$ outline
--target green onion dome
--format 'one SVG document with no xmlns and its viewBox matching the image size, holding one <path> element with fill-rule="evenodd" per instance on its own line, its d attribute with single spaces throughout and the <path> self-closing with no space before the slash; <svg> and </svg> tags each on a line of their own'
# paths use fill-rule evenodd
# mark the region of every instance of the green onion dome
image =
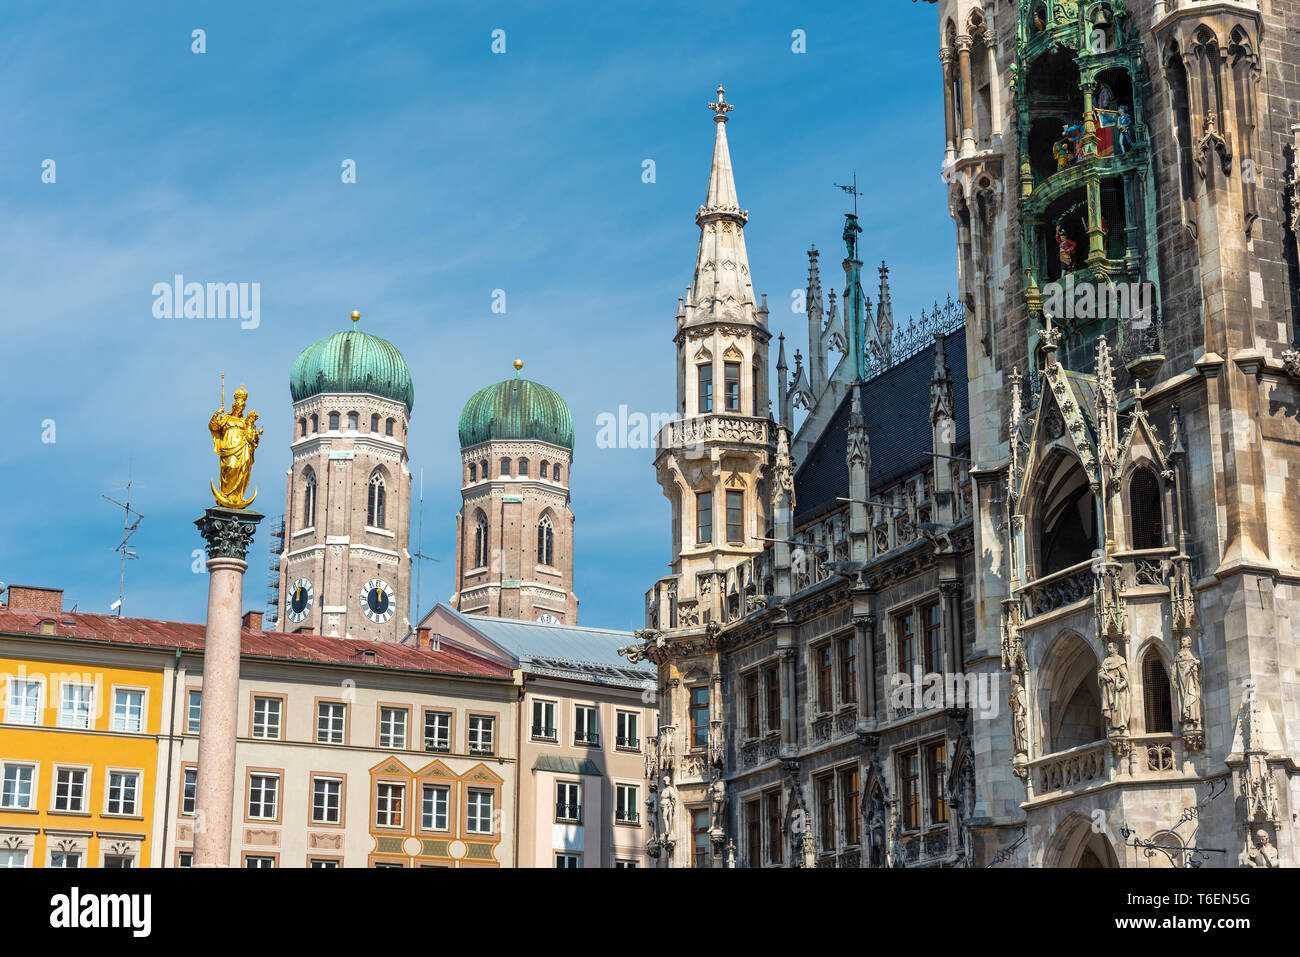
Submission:
<svg viewBox="0 0 1300 957">
<path fill-rule="evenodd" d="M 354 325 L 360 314 L 353 313 L 354 328 L 329 335 L 312 344 L 299 355 L 291 372 L 290 389 L 293 400 L 298 401 L 317 395 L 331 393 L 368 393 L 404 403 L 409 411 L 413 409 L 414 392 L 408 365 L 399 350 L 385 339 L 361 331 Z"/>
<path fill-rule="evenodd" d="M 570 409 L 558 393 L 538 383 L 516 377 L 485 387 L 474 394 L 465 405 L 459 420 L 459 438 L 462 449 L 491 440 L 536 440 L 574 450 L 574 428 Z M 523 365 L 516 361 L 516 369 Z"/>
</svg>

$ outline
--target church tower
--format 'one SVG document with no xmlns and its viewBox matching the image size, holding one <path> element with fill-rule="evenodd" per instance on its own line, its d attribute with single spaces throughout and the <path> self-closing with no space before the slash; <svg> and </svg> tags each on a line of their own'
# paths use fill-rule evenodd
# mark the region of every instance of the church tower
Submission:
<svg viewBox="0 0 1300 957">
<path fill-rule="evenodd" d="M 409 631 L 409 591 L 411 560 L 409 542 L 411 477 L 407 464 L 407 429 L 415 395 L 404 356 L 389 342 L 358 329 L 360 313 L 351 313 L 352 328 L 321 339 L 299 354 L 289 379 L 293 403 L 292 464 L 287 474 L 285 549 L 280 560 L 280 619 L 282 630 L 372 640 L 400 641 Z"/>
<path fill-rule="evenodd" d="M 520 377 L 523 361 L 515 360 L 516 376 L 480 390 L 468 400 L 460 417 L 462 507 L 457 516 L 456 592 L 451 599 L 451 606 L 464 613 L 568 624 L 577 623 L 578 600 L 573 590 L 573 552 L 574 520 L 569 493 L 574 442 L 573 415 L 555 390 Z"/>
</svg>

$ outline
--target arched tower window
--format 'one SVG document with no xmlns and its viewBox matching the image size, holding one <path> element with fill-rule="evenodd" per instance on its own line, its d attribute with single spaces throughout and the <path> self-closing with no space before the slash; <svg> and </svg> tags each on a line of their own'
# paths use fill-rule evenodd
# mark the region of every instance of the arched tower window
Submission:
<svg viewBox="0 0 1300 957">
<path fill-rule="evenodd" d="M 529 477 L 529 460 L 525 458 L 520 458 L 518 461 L 518 476 L 523 477 Z"/>
<path fill-rule="evenodd" d="M 553 471 L 553 475 L 554 481 L 559 482 L 561 481 L 561 466 L 557 463 L 554 467 Z"/>
<path fill-rule="evenodd" d="M 394 435 L 394 431 L 395 419 L 390 418 L 385 421 L 385 435 L 390 437 Z"/>
<path fill-rule="evenodd" d="M 379 433 L 379 416 L 377 413 L 372 415 L 370 421 L 370 431 L 374 433 Z"/>
<path fill-rule="evenodd" d="M 474 567 L 485 567 L 488 563 L 488 522 L 485 513 L 480 509 L 476 511 L 475 532 L 475 554 Z"/>
<path fill-rule="evenodd" d="M 300 437 L 305 437 L 307 434 L 307 421 L 304 417 L 299 420 L 299 433 Z"/>
<path fill-rule="evenodd" d="M 480 470 L 483 478 L 486 482 L 490 476 L 489 469 L 489 463 L 487 459 L 484 459 L 480 464 Z"/>
<path fill-rule="evenodd" d="M 371 474 L 368 486 L 367 525 L 376 528 L 385 528 L 385 483 L 381 473 L 377 471 Z"/>
<path fill-rule="evenodd" d="M 538 523 L 537 542 L 537 559 L 539 565 L 553 566 L 553 550 L 554 542 L 553 525 L 549 513 L 542 516 Z"/>
<path fill-rule="evenodd" d="M 357 431 L 359 428 L 359 416 L 357 412 L 350 412 L 348 415 L 348 429 L 351 431 Z"/>
<path fill-rule="evenodd" d="M 474 463 L 470 463 L 469 468 L 469 480 L 472 484 L 477 481 L 477 465 Z"/>
<path fill-rule="evenodd" d="M 338 431 L 340 422 L 340 414 L 337 412 L 331 412 L 329 415 L 329 431 Z"/>
<path fill-rule="evenodd" d="M 509 458 L 503 458 L 500 461 L 500 477 L 510 477 L 510 467 L 511 463 Z"/>
<path fill-rule="evenodd" d="M 1144 708 L 1145 714 L 1145 729 L 1147 734 L 1172 733 L 1172 718 L 1170 686 L 1166 670 L 1157 652 L 1152 648 L 1144 659 L 1142 667 Z"/>
<path fill-rule="evenodd" d="M 317 483 L 314 470 L 309 467 L 304 471 L 304 493 L 302 527 L 311 527 L 315 526 L 315 518 L 317 494 Z"/>
<path fill-rule="evenodd" d="M 540 464 L 540 468 L 539 469 L 541 478 L 544 479 L 548 478 L 548 462 L 543 460 Z"/>
<path fill-rule="evenodd" d="M 319 420 L 317 415 L 313 414 L 310 418 L 311 418 L 311 429 L 312 433 L 317 433 L 319 430 Z"/>
<path fill-rule="evenodd" d="M 1164 527 L 1159 484 L 1155 474 L 1150 468 L 1142 467 L 1135 471 L 1129 483 L 1129 505 L 1132 536 L 1132 546 L 1135 550 L 1161 548 L 1164 544 Z"/>
</svg>

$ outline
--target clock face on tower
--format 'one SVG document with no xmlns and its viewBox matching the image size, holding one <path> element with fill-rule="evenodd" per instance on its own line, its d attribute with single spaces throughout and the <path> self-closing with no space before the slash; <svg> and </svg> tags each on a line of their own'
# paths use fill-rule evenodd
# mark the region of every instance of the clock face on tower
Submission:
<svg viewBox="0 0 1300 957">
<path fill-rule="evenodd" d="M 379 624 L 388 622 L 393 616 L 396 609 L 394 596 L 388 583 L 381 578 L 373 578 L 365 583 L 359 595 L 360 603 L 363 613 L 371 622 Z"/>
<path fill-rule="evenodd" d="M 311 582 L 305 578 L 299 578 L 293 582 L 290 587 L 287 605 L 287 613 L 290 620 L 296 623 L 301 622 L 309 615 L 313 600 L 313 588 Z"/>
</svg>

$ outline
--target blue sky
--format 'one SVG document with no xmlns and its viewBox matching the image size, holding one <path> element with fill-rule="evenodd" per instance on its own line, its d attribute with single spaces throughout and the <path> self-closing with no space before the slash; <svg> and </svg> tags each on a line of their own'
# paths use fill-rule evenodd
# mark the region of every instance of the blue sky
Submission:
<svg viewBox="0 0 1300 957">
<path fill-rule="evenodd" d="M 805 319 L 790 311 L 791 291 L 804 286 L 810 242 L 825 250 L 823 280 L 836 287 L 845 196 L 831 186 L 858 172 L 865 261 L 889 260 L 896 320 L 956 291 L 953 229 L 939 172 L 943 137 L 935 8 L 902 0 L 823 4 L 548 4 L 443 2 L 32 4 L 8 1 L 0 16 L 0 85 L 9 93 L 0 120 L 0 273 L 3 307 L 5 441 L 0 444 L 0 581 L 60 586 L 81 611 L 105 611 L 117 597 L 122 514 L 100 496 L 120 498 L 129 472 L 143 520 L 127 572 L 127 615 L 202 621 L 207 579 L 191 569 L 214 463 L 205 422 L 219 402 L 219 372 L 246 384 L 265 430 L 254 474 L 262 512 L 282 512 L 291 422 L 288 372 L 299 350 L 363 312 L 362 327 L 397 344 L 410 363 L 417 395 L 408 448 L 416 482 L 424 469 L 424 551 L 442 560 L 423 567 L 422 607 L 451 595 L 459 468 L 456 422 L 462 404 L 478 388 L 513 374 L 511 360 L 523 357 L 526 376 L 556 388 L 572 406 L 577 434 L 573 486 L 580 623 L 620 628 L 640 627 L 644 592 L 668 567 L 669 515 L 646 450 L 596 448 L 600 412 L 673 410 L 674 309 L 692 271 L 714 132 L 707 103 L 721 81 L 735 107 L 728 130 L 755 288 L 769 295 L 772 330 L 807 352 Z M 178 273 L 193 281 L 260 283 L 261 325 L 245 330 L 236 319 L 155 319 L 151 288 Z M 264 605 L 267 534 L 260 532 L 249 564 L 244 607 Z M 206 54 L 191 52 L 193 29 L 206 30 Z M 506 290 L 506 314 L 491 312 L 493 289 Z M 341 183 L 343 160 L 356 161 L 356 184 Z M 492 30 L 505 30 L 506 53 L 492 54 Z M 806 53 L 791 52 L 793 30 L 806 31 Z M 55 183 L 41 182 L 43 160 L 55 160 Z M 643 160 L 655 160 L 655 183 L 642 183 Z"/>
</svg>

